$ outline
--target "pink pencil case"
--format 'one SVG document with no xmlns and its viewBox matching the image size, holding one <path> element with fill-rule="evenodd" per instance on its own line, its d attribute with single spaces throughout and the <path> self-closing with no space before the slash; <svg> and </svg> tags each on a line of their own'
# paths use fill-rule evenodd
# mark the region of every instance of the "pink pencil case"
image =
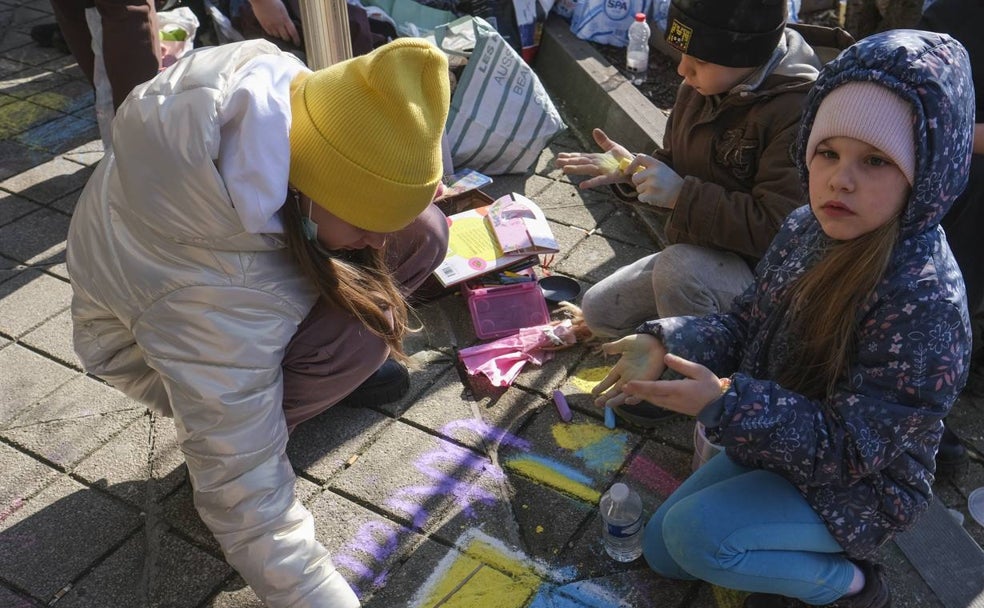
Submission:
<svg viewBox="0 0 984 608">
<path fill-rule="evenodd" d="M 547 324 L 550 319 L 544 296 L 535 280 L 511 285 L 462 289 L 468 299 L 468 304 L 476 334 L 480 339 L 497 338 L 512 334 L 523 328 Z"/>
</svg>

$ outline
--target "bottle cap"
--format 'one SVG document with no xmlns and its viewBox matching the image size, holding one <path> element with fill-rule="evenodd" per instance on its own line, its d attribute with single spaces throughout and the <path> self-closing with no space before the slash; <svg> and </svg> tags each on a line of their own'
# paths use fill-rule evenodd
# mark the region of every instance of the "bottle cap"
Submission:
<svg viewBox="0 0 984 608">
<path fill-rule="evenodd" d="M 646 14 L 642 12 L 640 12 L 635 14 L 635 21 L 645 21 L 646 19 Z"/>
<path fill-rule="evenodd" d="M 629 495 L 629 487 L 623 483 L 615 483 L 610 490 L 610 496 L 614 502 L 621 502 L 627 499 Z"/>
</svg>

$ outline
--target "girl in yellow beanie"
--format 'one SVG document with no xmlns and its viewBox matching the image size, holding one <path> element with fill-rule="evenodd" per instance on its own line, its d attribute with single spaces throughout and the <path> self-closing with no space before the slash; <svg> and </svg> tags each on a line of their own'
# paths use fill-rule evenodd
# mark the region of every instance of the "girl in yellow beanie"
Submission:
<svg viewBox="0 0 984 608">
<path fill-rule="evenodd" d="M 431 203 L 442 174 L 440 145 L 450 98 L 445 54 L 421 39 L 401 39 L 364 55 L 314 73 L 267 41 L 253 41 L 197 50 L 134 91 L 120 107 L 113 128 L 113 150 L 100 163 L 81 196 L 69 233 L 68 264 L 72 279 L 75 348 L 85 368 L 159 414 L 173 416 L 195 494 L 195 505 L 233 565 L 268 607 L 351 607 L 360 603 L 315 537 L 312 516 L 294 497 L 294 475 L 285 453 L 288 432 L 300 423 L 347 398 L 352 405 L 396 400 L 409 388 L 407 371 L 389 357 L 402 358 L 401 340 L 407 329 L 406 297 L 420 286 L 446 254 L 447 228 L 443 214 Z"/>
</svg>

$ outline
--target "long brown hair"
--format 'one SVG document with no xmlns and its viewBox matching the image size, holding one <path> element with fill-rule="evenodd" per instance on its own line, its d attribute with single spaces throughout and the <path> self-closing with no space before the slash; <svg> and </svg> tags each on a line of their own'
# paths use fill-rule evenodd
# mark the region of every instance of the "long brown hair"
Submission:
<svg viewBox="0 0 984 608">
<path fill-rule="evenodd" d="M 831 393 L 853 362 L 859 333 L 857 313 L 869 300 L 884 275 L 900 233 L 900 214 L 892 220 L 869 233 L 854 239 L 832 243 L 818 262 L 796 280 L 785 295 L 790 317 L 789 327 L 793 338 L 790 342 L 794 347 L 778 379 L 780 384 L 810 397 L 821 398 Z"/>
<path fill-rule="evenodd" d="M 350 313 L 362 322 L 367 329 L 384 340 L 395 359 L 406 362 L 407 358 L 403 351 L 402 340 L 408 330 L 408 307 L 385 262 L 385 251 L 369 248 L 337 255 L 322 249 L 305 237 L 297 192 L 290 191 L 281 211 L 288 252 L 316 287 L 320 297 Z"/>
</svg>

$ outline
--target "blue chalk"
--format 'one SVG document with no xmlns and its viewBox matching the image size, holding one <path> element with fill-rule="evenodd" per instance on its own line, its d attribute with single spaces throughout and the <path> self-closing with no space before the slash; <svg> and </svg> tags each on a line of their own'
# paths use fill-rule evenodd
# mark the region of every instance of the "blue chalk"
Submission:
<svg viewBox="0 0 984 608">
<path fill-rule="evenodd" d="M 616 428 L 616 422 L 614 410 L 610 407 L 604 407 L 604 423 L 607 428 L 612 429 Z"/>
</svg>

